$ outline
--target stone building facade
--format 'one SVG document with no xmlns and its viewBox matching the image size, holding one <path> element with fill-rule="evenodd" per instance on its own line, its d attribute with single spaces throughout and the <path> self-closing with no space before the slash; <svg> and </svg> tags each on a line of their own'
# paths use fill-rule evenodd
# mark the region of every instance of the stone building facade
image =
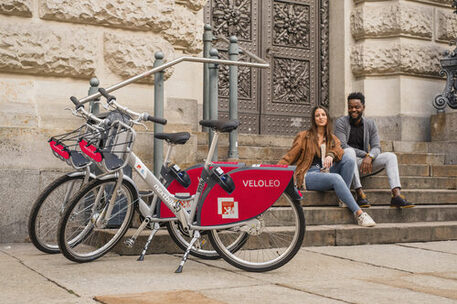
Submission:
<svg viewBox="0 0 457 304">
<path fill-rule="evenodd" d="M 342 97 L 350 91 L 361 91 L 365 93 L 367 100 L 366 114 L 376 118 L 383 138 L 387 139 L 409 141 L 430 141 L 430 116 L 437 111 L 431 106 L 435 95 L 443 90 L 444 82 L 440 75 L 440 66 L 439 61 L 445 51 L 452 49 L 449 44 L 457 35 L 457 19 L 451 8 L 452 0 L 398 0 L 392 1 L 345 0 L 334 2 L 330 14 L 330 43 L 331 62 L 330 109 L 333 117 L 345 113 Z"/>
<path fill-rule="evenodd" d="M 0 150 L 0 242 L 23 241 L 26 237 L 26 221 L 31 204 L 40 190 L 62 170 L 68 168 L 52 156 L 47 145 L 48 136 L 77 127 L 80 121 L 64 109 L 71 106 L 69 96 L 83 97 L 87 95 L 90 77 L 98 76 L 101 86 L 106 87 L 153 67 L 155 51 L 162 51 L 167 61 L 184 55 L 201 56 L 205 0 L 1 0 L 0 5 Z M 432 105 L 433 97 L 442 91 L 445 82 L 440 75 L 439 60 L 457 34 L 457 19 L 451 7 L 452 0 L 329 0 L 329 107 L 332 118 L 346 114 L 345 96 L 352 91 L 363 91 L 367 98 L 367 115 L 376 118 L 383 139 L 410 141 L 430 141 L 430 116 L 436 112 Z M 165 92 L 165 111 L 169 124 L 168 130 L 196 130 L 201 113 L 203 71 L 198 63 L 181 63 L 166 73 Z M 130 85 L 116 92 L 119 101 L 137 111 L 153 112 L 153 78 Z M 142 158 L 152 161 L 151 134 L 146 132 L 139 132 L 143 139 L 136 148 Z M 179 155 L 180 163 L 189 164 L 195 161 L 197 143 L 194 138 L 188 145 L 189 150 Z"/>
</svg>

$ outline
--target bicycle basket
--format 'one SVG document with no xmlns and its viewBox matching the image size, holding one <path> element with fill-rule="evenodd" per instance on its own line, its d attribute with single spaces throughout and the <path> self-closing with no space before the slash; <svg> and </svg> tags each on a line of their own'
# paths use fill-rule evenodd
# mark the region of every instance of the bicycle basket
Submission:
<svg viewBox="0 0 457 304">
<path fill-rule="evenodd" d="M 89 125 L 84 125 L 70 132 L 54 136 L 49 139 L 48 142 L 53 153 L 57 158 L 65 162 L 69 165 L 76 169 L 81 169 L 89 165 L 90 165 L 91 161 L 84 157 L 79 147 L 78 143 L 78 139 L 82 136 L 86 138 L 91 138 L 91 140 L 95 140 L 96 138 L 100 138 L 100 134 L 96 130 L 95 128 Z"/>
<path fill-rule="evenodd" d="M 84 155 L 99 166 L 103 170 L 107 172 L 113 172 L 119 170 L 127 165 L 129 155 L 134 142 L 135 133 L 131 127 L 120 121 L 114 121 L 107 129 L 100 133 L 100 141 L 94 141 L 84 137 L 79 139 L 78 144 Z"/>
</svg>

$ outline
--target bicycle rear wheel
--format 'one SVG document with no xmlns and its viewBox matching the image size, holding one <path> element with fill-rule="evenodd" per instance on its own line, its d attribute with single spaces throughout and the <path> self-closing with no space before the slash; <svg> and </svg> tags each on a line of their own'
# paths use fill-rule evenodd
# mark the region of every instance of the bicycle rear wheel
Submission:
<svg viewBox="0 0 457 304">
<path fill-rule="evenodd" d="M 269 271 L 281 267 L 293 258 L 300 248 L 304 238 L 305 228 L 305 221 L 302 208 L 298 201 L 294 201 L 287 193 L 283 193 L 279 199 L 267 210 L 259 216 L 244 223 L 236 227 L 224 230 L 212 230 L 209 234 L 209 238 L 214 248 L 227 262 L 236 267 L 247 271 L 260 272 Z M 231 252 L 227 246 L 233 242 L 234 237 L 238 234 L 240 230 L 248 232 L 249 238 L 245 245 L 239 250 L 235 252 Z"/>
<path fill-rule="evenodd" d="M 199 258 L 212 260 L 221 258 L 220 256 L 214 249 L 211 245 L 211 243 L 208 238 L 208 233 L 204 232 L 201 235 L 200 244 L 200 248 L 193 246 L 189 254 Z M 190 237 L 188 233 L 183 230 L 181 224 L 177 221 L 167 222 L 167 228 L 169 233 L 171 237 L 174 241 L 182 250 L 186 251 L 189 244 L 192 238 Z M 228 249 L 233 252 L 239 250 L 246 242 L 249 236 L 244 232 L 240 232 L 236 235 L 232 235 L 233 242 L 228 245 Z"/>
<path fill-rule="evenodd" d="M 118 179 L 114 177 L 104 180 L 95 180 L 84 187 L 72 198 L 59 223 L 58 234 L 59 246 L 64 256 L 73 261 L 82 263 L 92 261 L 104 255 L 116 245 L 126 232 L 129 227 L 133 217 L 134 209 L 138 199 L 138 195 L 136 189 L 130 182 L 123 180 L 116 192 L 115 187 Z M 112 210 L 111 211 L 110 202 L 112 202 Z M 115 194 L 116 199 L 112 199 Z"/>
<path fill-rule="evenodd" d="M 45 253 L 54 254 L 60 252 L 57 240 L 57 228 L 61 215 L 72 196 L 80 190 L 84 183 L 84 179 L 86 175 L 83 171 L 78 174 L 70 176 L 66 174 L 56 179 L 42 191 L 34 203 L 30 212 L 28 223 L 28 231 L 30 239 L 36 248 Z"/>
</svg>

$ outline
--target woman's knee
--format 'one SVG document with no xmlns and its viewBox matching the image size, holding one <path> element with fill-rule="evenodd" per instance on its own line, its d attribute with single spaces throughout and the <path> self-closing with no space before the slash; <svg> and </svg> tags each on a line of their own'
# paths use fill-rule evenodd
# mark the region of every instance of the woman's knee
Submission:
<svg viewBox="0 0 457 304">
<path fill-rule="evenodd" d="M 356 158 L 356 154 L 354 149 L 352 148 L 348 148 L 344 149 L 344 152 L 343 159 L 353 159 L 355 162 Z"/>
<path fill-rule="evenodd" d="M 355 167 L 356 165 L 356 155 L 354 149 L 350 148 L 346 148 L 348 149 L 344 149 L 344 153 L 341 162 L 346 166 L 351 166 Z"/>
<path fill-rule="evenodd" d="M 342 184 L 346 185 L 345 184 L 344 180 L 340 174 L 334 173 L 326 173 L 329 174 L 329 179 L 333 187 Z"/>
</svg>

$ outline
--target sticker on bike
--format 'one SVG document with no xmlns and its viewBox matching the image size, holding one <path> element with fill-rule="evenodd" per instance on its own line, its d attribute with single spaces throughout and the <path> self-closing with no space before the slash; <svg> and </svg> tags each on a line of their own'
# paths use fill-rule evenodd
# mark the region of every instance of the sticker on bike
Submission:
<svg viewBox="0 0 457 304">
<path fill-rule="evenodd" d="M 227 219 L 239 219 L 238 203 L 236 200 L 235 202 L 233 197 L 230 198 L 218 198 L 218 214 L 223 216 L 222 217 L 222 218 Z"/>
</svg>

